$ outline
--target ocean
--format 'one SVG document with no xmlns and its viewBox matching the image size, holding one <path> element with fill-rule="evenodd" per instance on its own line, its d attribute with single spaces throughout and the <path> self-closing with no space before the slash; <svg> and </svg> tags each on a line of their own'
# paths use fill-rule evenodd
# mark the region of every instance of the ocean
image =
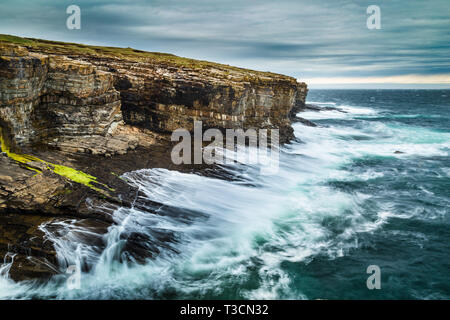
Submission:
<svg viewBox="0 0 450 320">
<path fill-rule="evenodd" d="M 310 90 L 306 102 L 322 107 L 322 111 L 305 111 L 300 116 L 316 123 L 317 128 L 294 122 L 296 140 L 282 147 L 278 174 L 262 176 L 257 165 L 231 164 L 210 175 L 178 172 L 159 168 L 147 169 L 127 173 L 122 177 L 141 190 L 143 195 L 133 208 L 118 208 L 113 214 L 115 223 L 101 239 L 105 245 L 102 249 L 84 240 L 91 231 L 68 221 L 58 226 L 66 231 L 56 234 L 48 224 L 41 227 L 49 239 L 55 241 L 62 274 L 46 282 L 14 282 L 8 278 L 8 263 L 0 267 L 0 298 L 87 299 L 450 299 L 450 90 Z M 70 265 L 79 266 L 82 271 L 79 289 L 69 287 L 64 269 Z M 367 267 L 377 265 L 380 271 L 380 289 L 369 290 L 367 286 Z M 133 252 L 140 250 L 154 252 L 153 257 L 144 261 L 137 259 Z"/>
</svg>

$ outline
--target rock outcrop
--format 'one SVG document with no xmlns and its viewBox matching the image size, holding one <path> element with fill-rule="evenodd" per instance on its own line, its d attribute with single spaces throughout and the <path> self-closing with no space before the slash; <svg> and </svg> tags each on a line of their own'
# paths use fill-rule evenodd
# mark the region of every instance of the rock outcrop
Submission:
<svg viewBox="0 0 450 320">
<path fill-rule="evenodd" d="M 137 143 L 133 136 L 129 137 L 115 135 L 118 127 L 123 126 L 120 96 L 119 92 L 114 89 L 114 78 L 110 73 L 102 71 L 88 62 L 73 59 L 63 56 L 52 56 L 29 52 L 24 48 L 11 45 L 1 45 L 0 50 L 0 72 L 2 80 L 0 84 L 0 123 L 4 132 L 7 132 L 12 146 L 20 148 L 26 146 L 44 146 L 72 152 L 84 152 L 109 154 L 124 153 L 129 149 L 136 147 Z"/>
<path fill-rule="evenodd" d="M 162 66 L 154 61 L 148 61 L 137 63 L 122 61 L 93 61 L 93 63 L 115 68 L 113 73 L 117 75 L 116 88 L 121 93 L 123 117 L 126 123 L 132 125 L 161 133 L 170 133 L 179 128 L 193 129 L 193 120 L 202 121 L 205 127 L 212 128 L 244 128 L 279 128 L 281 137 L 284 142 L 289 141 L 293 136 L 288 115 L 295 103 L 299 101 L 304 101 L 306 94 L 306 86 L 291 78 L 275 75 L 214 66 L 202 69 L 194 69 L 189 66 Z"/>
<path fill-rule="evenodd" d="M 2 151 L 0 155 L 0 257 L 14 258 L 9 275 L 17 280 L 47 276 L 58 272 L 56 253 L 39 227 L 43 223 L 51 223 L 70 218 L 105 230 L 105 225 L 112 223 L 110 212 L 119 205 L 130 205 L 139 192 L 117 177 L 123 172 L 156 166 L 182 170 L 171 166 L 168 144 L 171 132 L 178 128 L 193 129 L 194 120 L 201 120 L 205 128 L 280 129 L 281 142 L 287 142 L 294 136 L 290 120 L 295 111 L 304 107 L 307 90 L 306 85 L 286 76 L 237 68 L 225 65 L 182 58 L 167 54 L 144 52 L 132 49 L 98 47 L 22 38 L 0 35 L 0 139 Z M 111 208 L 109 212 L 97 208 Z"/>
<path fill-rule="evenodd" d="M 288 142 L 293 136 L 289 118 L 291 111 L 304 105 L 307 90 L 305 84 L 297 82 L 294 78 L 266 72 L 260 72 L 212 63 L 181 58 L 170 55 L 146 53 L 130 49 L 104 48 L 30 40 L 20 45 L 9 42 L 0 42 L 0 124 L 9 135 L 14 146 L 29 146 L 42 145 L 70 152 L 82 152 L 108 154 L 124 153 L 137 147 L 138 143 L 134 136 L 120 134 L 120 128 L 127 125 L 166 135 L 179 128 L 193 129 L 194 120 L 202 120 L 205 127 L 222 129 L 233 128 L 279 128 L 282 142 Z"/>
</svg>

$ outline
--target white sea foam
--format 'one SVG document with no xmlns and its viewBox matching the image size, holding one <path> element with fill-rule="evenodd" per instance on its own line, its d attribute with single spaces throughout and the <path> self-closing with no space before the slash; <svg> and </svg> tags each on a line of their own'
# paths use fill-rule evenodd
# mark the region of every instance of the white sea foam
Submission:
<svg viewBox="0 0 450 320">
<path fill-rule="evenodd" d="M 101 251 L 85 243 L 83 235 L 92 231 L 76 225 L 74 221 L 59 222 L 59 233 L 55 233 L 54 226 L 44 224 L 41 228 L 54 243 L 62 272 L 70 264 L 91 266 L 91 271 L 83 273 L 81 290 L 70 291 L 59 278 L 45 286 L 33 287 L 15 284 L 5 276 L 0 279 L 0 297 L 22 296 L 31 298 L 35 295 L 63 298 L 110 298 L 112 293 L 117 298 L 140 298 L 157 297 L 162 292 L 171 291 L 182 295 L 209 296 L 220 295 L 225 288 L 245 284 L 251 278 L 257 279 L 257 288 L 240 290 L 242 297 L 263 299 L 290 298 L 307 298 L 301 290 L 293 291 L 290 285 L 291 278 L 281 266 L 283 262 L 306 262 L 317 254 L 326 254 L 331 259 L 347 254 L 350 249 L 358 246 L 358 234 L 376 231 L 392 217 L 403 218 L 387 206 L 370 217 L 360 206 L 364 202 L 372 195 L 358 193 L 352 194 L 339 191 L 328 185 L 329 180 L 365 181 L 382 177 L 384 173 L 371 169 L 356 175 L 341 168 L 355 159 L 369 155 L 397 157 L 407 157 L 413 155 L 448 155 L 448 137 L 423 128 L 420 135 L 414 136 L 408 126 L 392 126 L 364 121 L 360 127 L 310 127 L 294 124 L 295 133 L 304 143 L 293 143 L 283 149 L 280 158 L 280 171 L 274 176 L 261 176 L 257 165 L 249 166 L 238 164 L 223 168 L 230 174 L 241 178 L 237 182 L 161 169 L 145 169 L 125 174 L 123 178 L 141 190 L 143 197 L 136 202 L 154 201 L 150 212 L 140 207 L 117 209 L 113 214 L 114 224 L 103 237 L 106 247 Z M 148 236 L 147 244 L 160 253 L 142 265 L 127 261 L 123 248 L 130 233 Z M 371 115 L 377 112 L 366 108 L 338 106 L 348 113 L 332 110 L 302 113 L 302 117 L 312 119 L 351 118 L 357 115 Z M 341 229 L 333 227 L 333 221 L 346 221 Z M 171 241 L 159 241 L 161 235 Z"/>
<path fill-rule="evenodd" d="M 379 111 L 373 110 L 375 109 L 360 107 L 358 107 L 346 105 L 341 105 L 340 104 L 339 109 L 354 115 L 375 115 L 379 113 Z"/>
<path fill-rule="evenodd" d="M 336 105 L 336 103 L 334 102 L 326 102 L 312 101 L 308 101 L 305 103 L 309 104 L 324 105 Z"/>
</svg>

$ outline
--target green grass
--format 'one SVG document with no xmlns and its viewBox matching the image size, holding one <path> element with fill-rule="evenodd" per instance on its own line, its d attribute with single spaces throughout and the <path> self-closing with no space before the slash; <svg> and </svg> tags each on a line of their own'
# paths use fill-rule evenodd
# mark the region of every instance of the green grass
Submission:
<svg viewBox="0 0 450 320">
<path fill-rule="evenodd" d="M 9 35 L 0 34 L 0 43 L 11 43 L 23 46 L 32 51 L 37 51 L 47 53 L 51 53 L 73 55 L 87 55 L 104 57 L 119 58 L 127 60 L 146 61 L 154 62 L 195 69 L 204 69 L 215 68 L 227 73 L 234 71 L 251 77 L 260 76 L 291 79 L 289 77 L 269 72 L 263 72 L 240 68 L 218 63 L 181 57 L 172 54 L 155 52 L 148 52 L 131 48 L 95 46 L 81 44 L 29 38 L 25 38 Z"/>
</svg>

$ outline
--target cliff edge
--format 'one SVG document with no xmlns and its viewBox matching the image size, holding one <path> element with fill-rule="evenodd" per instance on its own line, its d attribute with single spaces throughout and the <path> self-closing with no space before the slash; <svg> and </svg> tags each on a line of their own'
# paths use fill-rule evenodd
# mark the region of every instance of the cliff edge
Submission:
<svg viewBox="0 0 450 320">
<path fill-rule="evenodd" d="M 168 54 L 146 52 L 129 48 L 100 47 L 0 35 L 0 139 L 2 152 L 0 159 L 0 256 L 14 256 L 10 274 L 12 278 L 18 280 L 47 276 L 59 272 L 57 259 L 52 245 L 48 243 L 39 227 L 43 223 L 52 223 L 75 217 L 80 223 L 94 226 L 98 230 L 104 230 L 112 221 L 110 214 L 118 205 L 129 205 L 139 192 L 117 177 L 124 172 L 154 166 L 171 168 L 168 144 L 172 131 L 179 128 L 193 130 L 194 120 L 202 120 L 204 127 L 221 129 L 234 128 L 279 128 L 281 142 L 287 142 L 294 137 L 290 119 L 294 111 L 304 106 L 307 92 L 306 84 L 287 76 L 238 68 L 220 64 L 183 58 Z M 97 206 L 110 209 L 98 211 Z"/>
</svg>

